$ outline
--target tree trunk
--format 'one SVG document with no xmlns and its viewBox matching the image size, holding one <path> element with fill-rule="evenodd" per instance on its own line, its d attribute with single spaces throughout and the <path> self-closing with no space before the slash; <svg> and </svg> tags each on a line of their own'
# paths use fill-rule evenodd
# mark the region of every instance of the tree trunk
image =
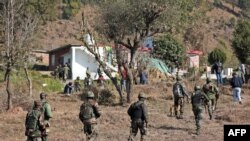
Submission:
<svg viewBox="0 0 250 141">
<path fill-rule="evenodd" d="M 8 72 L 8 68 L 5 74 L 6 76 L 7 85 L 6 86 L 6 91 L 8 96 L 7 99 L 7 110 L 13 109 L 12 108 L 13 105 L 12 104 L 12 98 L 11 85 L 10 86 L 11 82 L 10 76 L 11 72 L 10 68 Z"/>
<path fill-rule="evenodd" d="M 28 73 L 27 64 L 25 64 L 24 67 L 25 74 L 28 81 L 29 91 L 29 95 L 31 98 L 33 93 L 32 90 L 32 82 L 31 78 L 30 78 Z"/>
<path fill-rule="evenodd" d="M 10 64 L 8 62 L 7 67 L 4 77 L 4 81 L 7 81 L 8 77 L 9 73 L 10 75 L 11 69 Z"/>
<path fill-rule="evenodd" d="M 131 101 L 132 94 L 133 92 L 132 93 L 133 87 L 133 75 L 131 69 L 128 69 L 127 72 L 128 76 L 127 83 L 127 103 L 130 103 Z"/>
<path fill-rule="evenodd" d="M 134 61 L 136 53 L 136 51 L 135 47 L 131 49 L 130 52 L 131 57 L 130 60 L 129 66 L 130 68 L 134 68 L 135 62 Z"/>
</svg>

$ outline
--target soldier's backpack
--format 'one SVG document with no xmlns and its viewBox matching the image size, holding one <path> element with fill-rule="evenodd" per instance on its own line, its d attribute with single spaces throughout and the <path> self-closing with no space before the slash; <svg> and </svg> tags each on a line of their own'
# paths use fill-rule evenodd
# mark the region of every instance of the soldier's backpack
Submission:
<svg viewBox="0 0 250 141">
<path fill-rule="evenodd" d="M 173 92 L 174 96 L 179 97 L 183 97 L 183 92 L 182 85 L 179 83 L 175 83 L 177 84 L 174 84 L 173 88 Z"/>
<path fill-rule="evenodd" d="M 26 124 L 25 122 L 26 129 L 25 134 L 26 136 L 37 137 L 41 137 L 41 133 L 39 129 L 38 121 L 41 115 L 41 112 L 39 111 L 31 110 L 31 112 L 30 110 L 26 116 Z"/>
<path fill-rule="evenodd" d="M 38 120 L 40 116 L 41 113 L 37 111 L 33 110 L 32 110 L 28 112 L 26 117 L 26 121 L 25 125 L 27 129 L 35 129 L 38 127 L 37 123 L 38 125 Z"/>
<path fill-rule="evenodd" d="M 95 117 L 93 106 L 92 107 L 91 103 L 87 102 L 83 104 L 82 105 L 80 109 L 80 117 L 81 121 L 89 120 L 90 119 L 94 117 Z"/>
</svg>

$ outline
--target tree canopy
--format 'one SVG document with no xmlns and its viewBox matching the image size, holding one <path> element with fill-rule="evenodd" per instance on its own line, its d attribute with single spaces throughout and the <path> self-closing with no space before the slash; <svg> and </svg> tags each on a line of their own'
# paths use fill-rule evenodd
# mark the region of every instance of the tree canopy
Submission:
<svg viewBox="0 0 250 141">
<path fill-rule="evenodd" d="M 211 64 L 214 64 L 215 62 L 220 61 L 221 63 L 225 63 L 226 59 L 227 59 L 226 55 L 225 51 L 224 53 L 221 49 L 218 48 L 216 48 L 209 54 L 208 58 L 208 62 Z"/>
<path fill-rule="evenodd" d="M 247 20 L 240 20 L 237 25 L 234 33 L 234 37 L 232 45 L 237 56 L 239 60 L 243 63 L 250 63 L 250 31 L 250 22 Z"/>
<path fill-rule="evenodd" d="M 185 55 L 184 54 L 185 51 L 184 48 L 181 43 L 180 43 L 174 38 L 170 35 L 166 35 L 154 41 L 154 45 L 153 56 L 162 60 L 169 66 L 176 67 L 180 67 L 183 61 Z"/>
</svg>

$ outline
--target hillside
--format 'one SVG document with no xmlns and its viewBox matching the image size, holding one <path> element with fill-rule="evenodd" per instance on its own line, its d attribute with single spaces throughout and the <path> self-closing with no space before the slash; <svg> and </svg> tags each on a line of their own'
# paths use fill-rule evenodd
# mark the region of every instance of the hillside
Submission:
<svg viewBox="0 0 250 141">
<path fill-rule="evenodd" d="M 243 89 L 243 105 L 239 105 L 238 103 L 233 103 L 231 99 L 231 93 L 228 87 L 223 87 L 222 91 L 222 95 L 219 101 L 218 108 L 214 114 L 215 119 L 211 121 L 208 118 L 208 113 L 203 113 L 201 136 L 195 136 L 195 126 L 194 117 L 191 109 L 191 105 L 186 103 L 185 110 L 185 116 L 183 120 L 177 120 L 176 118 L 168 116 L 169 114 L 169 109 L 173 103 L 170 98 L 171 96 L 170 88 L 171 90 L 171 85 L 164 83 L 157 83 L 149 85 L 141 86 L 136 86 L 134 90 L 133 101 L 137 100 L 136 96 L 140 90 L 146 93 L 148 98 L 147 102 L 148 106 L 150 119 L 149 126 L 149 132 L 148 141 L 154 141 L 166 140 L 173 141 L 202 141 L 206 140 L 223 141 L 223 124 L 246 124 L 250 122 L 250 100 L 249 89 Z M 49 140 L 54 141 L 79 141 L 84 139 L 84 135 L 81 131 L 82 125 L 78 117 L 79 109 L 81 102 L 76 94 L 75 96 L 68 97 L 58 94 L 49 94 L 49 100 L 52 106 L 54 117 L 51 121 L 51 130 Z M 116 106 L 106 106 L 100 105 L 103 114 L 99 121 L 100 141 L 115 141 L 126 140 L 129 134 L 130 120 L 127 114 L 128 104 L 126 107 Z M 0 114 L 0 138 L 4 141 L 21 141 L 25 140 L 24 131 L 24 122 L 27 111 L 15 110 L 14 111 Z M 191 85 L 187 88 L 191 90 Z M 140 140 L 137 135 L 137 140 Z"/>
<path fill-rule="evenodd" d="M 199 13 L 198 19 L 196 19 L 194 24 L 188 26 L 186 30 L 182 31 L 183 36 L 182 34 L 179 39 L 183 42 L 184 46 L 187 50 L 192 49 L 199 49 L 205 53 L 204 60 L 207 56 L 206 54 L 210 52 L 215 48 L 220 48 L 227 53 L 228 58 L 229 58 L 225 64 L 228 66 L 234 65 L 238 63 L 238 61 L 233 53 L 233 51 L 231 48 L 231 43 L 233 35 L 234 27 L 240 17 L 240 9 L 236 7 L 233 12 L 231 5 L 223 1 L 223 7 L 216 7 L 212 5 L 213 0 L 209 0 L 207 3 L 203 4 L 200 8 L 204 12 Z M 83 44 L 79 39 L 81 36 L 80 26 L 81 20 L 81 11 L 84 11 L 89 20 L 91 25 L 96 21 L 94 20 L 99 14 L 96 7 L 88 5 L 84 7 L 73 17 L 69 20 L 63 20 L 59 19 L 55 21 L 49 22 L 47 24 L 40 27 L 40 30 L 35 40 L 38 48 L 49 50 L 62 46 L 66 44 Z M 173 36 L 179 36 L 178 34 Z"/>
</svg>

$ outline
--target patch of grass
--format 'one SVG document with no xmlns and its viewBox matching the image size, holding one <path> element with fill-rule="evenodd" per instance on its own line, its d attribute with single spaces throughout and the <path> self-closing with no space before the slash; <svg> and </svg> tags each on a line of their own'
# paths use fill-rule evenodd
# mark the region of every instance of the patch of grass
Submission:
<svg viewBox="0 0 250 141">
<path fill-rule="evenodd" d="M 56 80 L 51 77 L 47 75 L 43 75 L 40 73 L 36 71 L 29 71 L 30 78 L 32 79 L 33 86 L 33 90 L 38 91 L 50 92 L 61 91 L 63 87 L 63 84 L 58 80 Z M 28 90 L 28 82 L 26 78 L 26 76 L 23 70 L 19 70 L 17 71 L 12 73 L 11 78 L 12 83 L 15 90 L 15 91 L 20 92 L 24 92 Z M 0 71 L 0 78 L 3 82 L 4 78 L 4 71 Z M 42 86 L 45 84 L 47 86 Z"/>
<path fill-rule="evenodd" d="M 34 71 L 31 71 L 31 76 L 33 83 L 33 85 L 34 89 L 46 92 L 49 92 L 62 91 L 63 87 L 64 87 L 62 83 L 61 84 L 60 80 L 53 79 L 53 78 L 47 75 L 43 75 L 38 72 Z"/>
</svg>

